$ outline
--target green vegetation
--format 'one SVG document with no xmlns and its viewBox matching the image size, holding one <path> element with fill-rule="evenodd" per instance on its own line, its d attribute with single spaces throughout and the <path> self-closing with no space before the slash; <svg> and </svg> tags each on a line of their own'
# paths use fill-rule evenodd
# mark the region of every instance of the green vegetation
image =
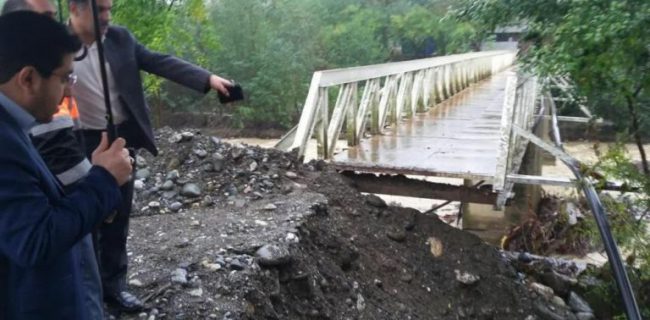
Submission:
<svg viewBox="0 0 650 320">
<path fill-rule="evenodd" d="M 318 70 L 372 64 L 467 51 L 478 46 L 473 27 L 468 23 L 445 18 L 452 0 L 278 0 L 270 1 L 248 0 L 229 1 L 221 0 L 114 0 L 114 23 L 129 27 L 142 43 L 155 50 L 172 53 L 197 63 L 225 77 L 234 79 L 242 84 L 248 96 L 246 101 L 236 106 L 220 106 L 214 94 L 202 97 L 159 78 L 145 77 L 147 92 L 156 118 L 171 111 L 196 111 L 232 115 L 232 125 L 259 128 L 289 128 L 297 122 L 308 88 L 312 73 Z"/>
</svg>

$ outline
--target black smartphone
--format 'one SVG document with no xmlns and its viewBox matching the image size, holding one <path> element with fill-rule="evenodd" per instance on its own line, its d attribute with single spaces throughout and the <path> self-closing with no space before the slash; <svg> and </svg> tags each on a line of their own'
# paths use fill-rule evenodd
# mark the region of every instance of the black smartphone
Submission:
<svg viewBox="0 0 650 320">
<path fill-rule="evenodd" d="M 236 83 L 233 81 L 230 82 L 234 85 L 230 86 L 227 86 L 228 92 L 229 92 L 229 96 L 224 95 L 220 92 L 218 92 L 218 97 L 220 102 L 223 104 L 232 102 L 242 100 L 244 99 L 243 90 L 240 84 Z"/>
</svg>

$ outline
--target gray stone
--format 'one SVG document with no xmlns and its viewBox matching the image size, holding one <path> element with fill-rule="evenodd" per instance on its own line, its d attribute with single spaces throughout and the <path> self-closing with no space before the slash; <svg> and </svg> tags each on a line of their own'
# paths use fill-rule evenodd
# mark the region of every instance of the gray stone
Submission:
<svg viewBox="0 0 650 320">
<path fill-rule="evenodd" d="M 192 183 L 188 183 L 183 186 L 181 193 L 181 195 L 188 197 L 198 197 L 202 194 L 201 190 L 197 184 Z"/>
<path fill-rule="evenodd" d="M 367 203 L 372 206 L 379 208 L 383 208 L 387 207 L 387 205 L 385 201 L 376 195 L 370 194 L 366 196 L 366 203 Z"/>
<path fill-rule="evenodd" d="M 182 141 L 183 137 L 181 134 L 173 134 L 168 140 L 168 142 L 174 144 L 172 143 L 177 143 Z"/>
<path fill-rule="evenodd" d="M 550 271 L 544 272 L 541 276 L 541 282 L 553 289 L 555 293 L 559 295 L 564 297 L 568 296 L 572 286 L 577 284 L 577 280 L 568 277 L 551 270 Z"/>
<path fill-rule="evenodd" d="M 231 270 L 235 270 L 240 271 L 245 269 L 245 265 L 240 261 L 237 259 L 235 259 L 230 262 L 229 266 Z"/>
<path fill-rule="evenodd" d="M 181 134 L 182 140 L 181 138 L 181 142 L 190 141 L 194 138 L 195 135 L 191 132 L 182 132 Z"/>
<path fill-rule="evenodd" d="M 234 148 L 231 150 L 231 154 L 232 158 L 236 160 L 243 156 L 244 152 L 244 150 L 239 148 Z"/>
<path fill-rule="evenodd" d="M 202 149 L 196 149 L 195 151 L 194 149 L 194 153 L 197 157 L 201 158 L 205 158 L 207 156 L 208 152 Z"/>
<path fill-rule="evenodd" d="M 139 167 L 143 167 L 147 166 L 147 162 L 143 157 L 138 155 L 137 157 L 136 155 L 136 165 Z"/>
<path fill-rule="evenodd" d="M 545 320 L 565 320 L 565 316 L 564 318 L 561 314 L 556 313 L 546 306 L 538 302 L 534 306 L 534 310 L 536 314 L 540 319 Z"/>
<path fill-rule="evenodd" d="M 578 313 L 582 312 L 583 313 L 590 313 L 594 314 L 592 309 L 587 302 L 574 292 L 569 293 L 568 303 L 569 305 L 574 312 Z"/>
<path fill-rule="evenodd" d="M 211 162 L 205 162 L 202 167 L 204 172 L 213 172 L 215 171 L 215 167 L 213 163 Z"/>
<path fill-rule="evenodd" d="M 167 191 L 162 194 L 162 197 L 167 200 L 172 199 L 178 195 L 178 192 L 176 191 Z"/>
<path fill-rule="evenodd" d="M 295 172 L 289 171 L 288 170 L 285 174 L 285 176 L 291 179 L 294 179 L 298 177 L 298 176 Z"/>
<path fill-rule="evenodd" d="M 141 180 L 135 180 L 134 183 L 134 189 L 136 190 L 140 190 L 144 189 L 144 182 Z"/>
<path fill-rule="evenodd" d="M 214 201 L 212 197 L 208 195 L 204 197 L 201 203 L 204 207 L 208 207 L 213 205 L 214 203 Z"/>
<path fill-rule="evenodd" d="M 263 209 L 267 211 L 273 211 L 277 209 L 277 206 L 271 203 L 269 204 L 267 204 Z"/>
<path fill-rule="evenodd" d="M 290 253 L 288 249 L 277 245 L 265 245 L 256 251 L 255 255 L 258 260 L 258 263 L 263 266 L 270 267 L 285 265 L 291 262 L 291 257 Z"/>
<path fill-rule="evenodd" d="M 172 272 L 171 279 L 171 281 L 175 283 L 185 284 L 188 282 L 187 279 L 187 272 L 185 269 L 179 268 Z"/>
<path fill-rule="evenodd" d="M 476 275 L 466 272 L 461 272 L 460 270 L 456 269 L 454 271 L 456 276 L 456 280 L 461 283 L 465 285 L 472 285 L 476 283 L 480 280 L 480 276 Z"/>
<path fill-rule="evenodd" d="M 567 307 L 566 304 L 563 299 L 558 296 L 554 296 L 551 300 L 551 302 L 557 306 L 562 308 L 566 308 Z"/>
<path fill-rule="evenodd" d="M 258 163 L 256 161 L 252 161 L 249 166 L 249 171 L 252 172 L 256 171 L 258 167 Z"/>
<path fill-rule="evenodd" d="M 217 147 L 220 146 L 221 142 L 221 139 L 217 137 L 213 136 L 211 137 L 210 138 L 211 142 Z"/>
<path fill-rule="evenodd" d="M 144 180 L 148 178 L 151 174 L 149 170 L 150 169 L 145 168 L 143 169 L 137 170 L 136 175 L 136 179 L 140 180 Z"/>
<path fill-rule="evenodd" d="M 176 212 L 180 211 L 180 210 L 182 207 L 183 206 L 182 203 L 178 202 L 175 202 L 171 204 L 169 208 L 170 208 L 171 211 Z"/>
<path fill-rule="evenodd" d="M 177 170 L 172 170 L 167 174 L 165 179 L 168 180 L 174 181 L 178 179 L 180 176 L 179 171 Z"/>
<path fill-rule="evenodd" d="M 539 283 L 532 283 L 530 286 L 531 289 L 548 300 L 552 299 L 552 298 L 555 294 L 553 290 L 549 287 L 541 284 Z"/>
<path fill-rule="evenodd" d="M 201 288 L 196 288 L 198 289 L 194 289 L 190 291 L 189 290 L 189 295 L 196 297 L 201 297 L 203 294 L 203 289 Z"/>
<path fill-rule="evenodd" d="M 150 202 L 149 201 L 148 207 L 153 208 L 151 209 L 156 209 L 160 208 L 160 202 L 154 201 Z"/>
<path fill-rule="evenodd" d="M 363 312 L 365 310 L 366 306 L 365 300 L 361 294 L 359 292 L 357 295 L 357 300 L 356 307 L 359 312 Z"/>
<path fill-rule="evenodd" d="M 406 234 L 404 230 L 393 230 L 386 233 L 388 238 L 397 242 L 404 242 L 406 239 Z"/>
<path fill-rule="evenodd" d="M 173 190 L 175 185 L 173 181 L 169 180 L 168 180 L 163 183 L 163 185 L 159 188 L 162 190 L 166 191 Z"/>
</svg>

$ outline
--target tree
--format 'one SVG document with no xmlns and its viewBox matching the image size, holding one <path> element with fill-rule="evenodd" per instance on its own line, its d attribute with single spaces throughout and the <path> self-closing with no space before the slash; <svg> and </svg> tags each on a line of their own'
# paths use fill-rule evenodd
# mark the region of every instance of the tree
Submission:
<svg viewBox="0 0 650 320">
<path fill-rule="evenodd" d="M 619 131 L 624 132 L 636 143 L 641 154 L 644 174 L 650 175 L 647 157 L 642 143 L 650 124 L 650 71 L 650 49 L 648 45 L 650 41 L 650 2 L 643 0 L 583 0 L 565 1 L 467 0 L 458 11 L 458 16 L 482 26 L 484 32 L 492 31 L 498 25 L 525 22 L 528 27 L 526 38 L 530 45 L 529 50 L 523 53 L 523 60 L 540 75 L 569 76 L 575 84 L 576 95 L 584 98 L 596 115 L 614 121 Z"/>
</svg>

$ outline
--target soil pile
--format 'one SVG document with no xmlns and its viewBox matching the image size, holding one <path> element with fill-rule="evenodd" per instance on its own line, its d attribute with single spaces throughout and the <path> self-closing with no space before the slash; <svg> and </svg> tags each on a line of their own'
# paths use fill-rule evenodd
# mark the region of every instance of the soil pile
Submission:
<svg viewBox="0 0 650 320">
<path fill-rule="evenodd" d="M 157 133 L 162 155 L 155 159 L 146 155 L 139 158 L 136 204 L 131 225 L 129 245 L 130 263 L 129 284 L 152 308 L 145 313 L 121 318 L 166 319 L 576 319 L 568 307 L 552 303 L 553 297 L 545 297 L 512 268 L 507 259 L 497 250 L 485 244 L 475 236 L 449 226 L 434 216 L 425 215 L 413 209 L 388 206 L 378 197 L 361 194 L 345 179 L 322 162 L 303 164 L 290 154 L 247 146 L 233 146 L 197 132 L 178 132 L 164 128 Z"/>
</svg>

